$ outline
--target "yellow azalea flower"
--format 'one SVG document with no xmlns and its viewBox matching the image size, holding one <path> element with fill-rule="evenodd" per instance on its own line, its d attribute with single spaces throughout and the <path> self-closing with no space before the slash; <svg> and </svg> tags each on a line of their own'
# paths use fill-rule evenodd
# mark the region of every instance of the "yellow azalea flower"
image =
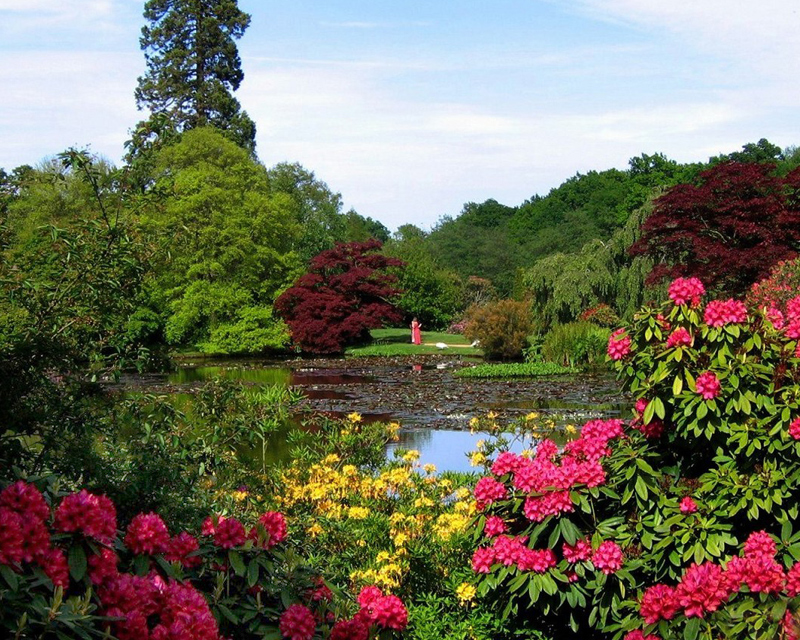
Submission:
<svg viewBox="0 0 800 640">
<path fill-rule="evenodd" d="M 463 500 L 467 498 L 471 495 L 469 489 L 463 487 L 459 487 L 455 492 L 455 497 L 459 500 Z"/>
<path fill-rule="evenodd" d="M 240 502 L 246 499 L 248 492 L 246 491 L 235 491 L 231 494 L 233 498 L 235 501 Z"/>
<path fill-rule="evenodd" d="M 476 447 L 478 451 L 483 450 L 486 444 L 485 440 L 481 439 L 476 443 Z"/>
<path fill-rule="evenodd" d="M 342 429 L 341 434 L 342 436 L 346 436 L 350 435 L 350 430 L 348 429 Z"/>
<path fill-rule="evenodd" d="M 486 458 L 484 454 L 478 451 L 471 453 L 470 460 L 471 466 L 475 467 L 480 465 L 485 462 Z"/>
<path fill-rule="evenodd" d="M 534 455 L 534 451 L 530 449 L 526 449 L 522 451 L 520 455 L 525 458 L 532 458 Z"/>
<path fill-rule="evenodd" d="M 307 532 L 310 536 L 315 537 L 324 533 L 324 529 L 316 522 L 314 524 L 307 528 Z"/>
<path fill-rule="evenodd" d="M 423 465 L 423 469 L 426 473 L 431 474 L 435 473 L 437 469 L 435 465 L 430 463 Z"/>
<path fill-rule="evenodd" d="M 474 428 L 478 426 L 480 421 L 478 417 L 474 417 L 469 420 L 469 426 Z"/>
<path fill-rule="evenodd" d="M 386 562 L 392 559 L 394 557 L 389 552 L 385 551 L 380 551 L 376 557 L 376 562 L 381 563 Z"/>
<path fill-rule="evenodd" d="M 577 430 L 575 426 L 571 424 L 567 424 L 565 428 L 566 432 L 572 434 L 576 433 Z"/>
<path fill-rule="evenodd" d="M 356 543 L 357 546 L 361 547 L 365 547 L 366 545 L 366 541 L 362 539 L 359 539 Z"/>
<path fill-rule="evenodd" d="M 345 465 L 342 469 L 342 474 L 349 477 L 356 476 L 358 473 L 356 466 L 352 465 Z"/>
<path fill-rule="evenodd" d="M 369 516 L 369 508 L 353 506 L 348 509 L 348 518 L 355 519 L 359 520 L 364 519 Z"/>
<path fill-rule="evenodd" d="M 398 532 L 394 537 L 393 541 L 396 547 L 403 547 L 407 543 L 409 539 L 408 535 L 402 532 Z"/>
<path fill-rule="evenodd" d="M 340 462 L 340 457 L 336 454 L 331 454 L 322 459 L 322 464 L 330 466 L 331 465 Z"/>
<path fill-rule="evenodd" d="M 469 583 L 465 582 L 456 587 L 456 594 L 458 599 L 462 604 L 466 604 L 474 600 L 477 592 L 475 586 Z"/>
<path fill-rule="evenodd" d="M 352 413 L 347 415 L 347 419 L 352 422 L 354 423 L 358 423 L 362 421 L 362 417 L 359 413 L 355 412 Z"/>
<path fill-rule="evenodd" d="M 417 508 L 427 508 L 432 507 L 435 505 L 434 501 L 427 497 L 423 496 L 415 500 L 414 505 Z"/>
<path fill-rule="evenodd" d="M 531 412 L 526 415 L 525 418 L 526 421 L 531 421 L 535 420 L 539 418 L 539 414 L 535 412 Z"/>
<path fill-rule="evenodd" d="M 403 460 L 407 462 L 414 462 L 420 458 L 420 452 L 417 450 L 410 450 L 402 456 Z"/>
</svg>

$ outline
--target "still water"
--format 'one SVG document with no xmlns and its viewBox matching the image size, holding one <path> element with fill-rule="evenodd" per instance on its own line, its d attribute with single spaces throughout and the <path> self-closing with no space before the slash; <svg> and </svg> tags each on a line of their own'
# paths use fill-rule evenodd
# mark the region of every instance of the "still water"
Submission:
<svg viewBox="0 0 800 640">
<path fill-rule="evenodd" d="M 432 463 L 440 470 L 465 471 L 473 470 L 465 453 L 475 450 L 477 441 L 488 438 L 487 434 L 468 432 L 470 418 L 496 411 L 500 425 L 535 410 L 561 424 L 582 424 L 585 420 L 597 417 L 617 417 L 627 410 L 627 405 L 610 375 L 589 375 L 507 380 L 470 380 L 458 378 L 452 374 L 463 362 L 445 361 L 432 365 L 410 365 L 406 362 L 381 362 L 332 360 L 312 363 L 247 361 L 213 362 L 184 367 L 165 377 L 148 379 L 146 385 L 160 387 L 171 393 L 186 393 L 215 378 L 235 380 L 255 387 L 279 385 L 290 386 L 303 392 L 307 399 L 303 408 L 336 417 L 358 412 L 367 421 L 397 421 L 402 425 L 399 442 L 388 445 L 387 456 L 391 457 L 397 448 L 420 450 L 420 464 Z M 286 453 L 285 434 L 275 434 L 268 457 L 279 461 Z M 519 451 L 530 443 L 515 446 Z"/>
</svg>

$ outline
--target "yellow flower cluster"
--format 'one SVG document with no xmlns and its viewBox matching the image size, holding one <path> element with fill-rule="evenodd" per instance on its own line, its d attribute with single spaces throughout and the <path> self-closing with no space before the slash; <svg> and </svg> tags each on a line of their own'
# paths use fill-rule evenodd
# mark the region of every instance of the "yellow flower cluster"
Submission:
<svg viewBox="0 0 800 640">
<path fill-rule="evenodd" d="M 473 601 L 477 592 L 476 587 L 470 583 L 464 582 L 459 585 L 456 589 L 456 595 L 460 603 L 467 604 Z"/>
</svg>

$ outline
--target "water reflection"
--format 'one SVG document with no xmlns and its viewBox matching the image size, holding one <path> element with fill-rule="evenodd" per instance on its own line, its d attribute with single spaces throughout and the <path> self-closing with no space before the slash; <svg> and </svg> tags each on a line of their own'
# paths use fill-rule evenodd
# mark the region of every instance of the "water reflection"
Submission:
<svg viewBox="0 0 800 640">
<path fill-rule="evenodd" d="M 470 464 L 467 453 L 476 449 L 479 440 L 489 440 L 492 436 L 487 432 L 474 432 L 455 430 L 403 429 L 398 433 L 400 441 L 387 445 L 387 459 L 393 459 L 395 449 L 414 449 L 420 451 L 420 457 L 419 461 L 421 465 L 430 463 L 435 465 L 438 471 L 455 471 L 464 472 L 477 471 Z M 510 449 L 519 454 L 527 447 L 531 447 L 532 443 L 514 442 Z"/>
</svg>

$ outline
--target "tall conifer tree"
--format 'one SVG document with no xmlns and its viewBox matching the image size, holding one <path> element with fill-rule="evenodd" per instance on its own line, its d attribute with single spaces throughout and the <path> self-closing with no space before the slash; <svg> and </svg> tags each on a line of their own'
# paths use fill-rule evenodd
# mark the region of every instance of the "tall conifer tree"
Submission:
<svg viewBox="0 0 800 640">
<path fill-rule="evenodd" d="M 242 147 L 253 152 L 255 145 L 255 125 L 232 93 L 238 89 L 244 77 L 235 40 L 240 39 L 250 22 L 250 16 L 238 9 L 237 0 L 148 0 L 143 8 L 146 21 L 139 44 L 145 53 L 147 72 L 139 79 L 135 93 L 137 107 L 151 110 L 151 119 L 139 125 L 131 142 L 132 154 L 153 144 L 153 137 L 162 137 L 169 131 L 181 131 L 203 126 L 215 126 Z"/>
</svg>

